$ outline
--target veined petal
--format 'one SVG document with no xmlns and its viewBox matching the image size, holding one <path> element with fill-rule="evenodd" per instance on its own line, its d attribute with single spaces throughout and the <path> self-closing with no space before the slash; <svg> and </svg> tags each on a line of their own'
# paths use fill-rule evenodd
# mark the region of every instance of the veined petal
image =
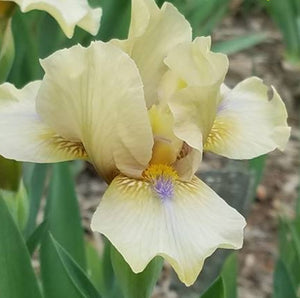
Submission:
<svg viewBox="0 0 300 298">
<path fill-rule="evenodd" d="M 226 55 L 219 53 L 215 53 L 210 50 L 211 46 L 211 37 L 198 37 L 192 42 L 186 42 L 178 45 L 171 50 L 165 60 L 166 65 L 177 75 L 180 80 L 185 82 L 189 86 L 202 86 L 214 84 L 220 85 L 223 81 L 228 69 L 228 59 Z"/>
<path fill-rule="evenodd" d="M 119 46 L 131 56 L 138 66 L 144 84 L 147 106 L 149 107 L 158 102 L 158 98 L 157 89 L 162 76 L 168 68 L 163 61 L 171 49 L 179 43 L 184 42 L 191 41 L 192 37 L 191 28 L 189 24 L 173 5 L 169 3 L 164 3 L 161 9 L 158 8 L 153 0 L 133 0 L 132 4 L 132 16 L 131 25 L 129 33 L 129 38 L 125 41 L 120 41 L 114 40 L 112 42 Z"/>
<path fill-rule="evenodd" d="M 226 91 L 222 100 L 219 105 L 217 115 L 214 124 L 205 144 L 205 150 L 214 152 L 229 158 L 242 159 L 250 159 L 267 153 L 277 148 L 283 150 L 290 136 L 290 128 L 287 124 L 287 112 L 284 103 L 273 86 L 272 89 L 273 93 L 271 101 L 268 98 L 268 87 L 263 84 L 262 80 L 256 77 L 252 77 L 243 81 L 230 91 Z"/>
<path fill-rule="evenodd" d="M 57 132 L 67 139 L 82 142 L 91 161 L 106 180 L 110 180 L 115 174 L 114 172 L 118 170 L 129 176 L 139 177 L 151 158 L 153 142 L 153 137 L 144 99 L 143 86 L 137 67 L 129 56 L 113 45 L 100 42 L 94 42 L 88 48 L 84 48 L 79 45 L 71 48 L 62 50 L 45 59 L 41 63 L 45 71 L 45 75 L 38 94 L 37 103 L 37 110 L 42 119 Z"/>
<path fill-rule="evenodd" d="M 23 161 L 36 162 L 56 162 L 70 160 L 80 158 L 87 158 L 86 153 L 81 143 L 77 142 L 71 142 L 56 134 L 49 126 L 42 122 L 35 109 L 35 101 L 37 93 L 41 83 L 40 81 L 36 81 L 25 86 L 23 89 L 19 90 L 9 83 L 6 83 L 0 86 L 0 154 L 7 158 Z"/>
<path fill-rule="evenodd" d="M 224 202 L 221 198 L 199 179 L 195 177 L 191 182 L 174 181 L 173 189 L 167 188 L 160 191 L 150 182 L 132 179 L 122 176 L 118 176 L 113 181 L 105 193 L 96 212 L 93 217 L 91 226 L 92 230 L 104 234 L 120 252 L 131 267 L 133 271 L 137 273 L 142 271 L 153 257 L 160 254 L 171 264 L 181 280 L 188 286 L 193 284 L 202 268 L 205 259 L 213 253 L 218 247 L 238 249 L 242 247 L 243 237 L 243 229 L 245 225 L 245 220 L 239 213 Z"/>
<path fill-rule="evenodd" d="M 94 35 L 96 35 L 99 29 L 102 12 L 101 8 L 92 9 L 89 5 L 87 0 L 22 0 L 11 0 L 19 5 L 22 12 L 27 12 L 35 9 L 40 10 L 46 11 L 55 18 L 68 38 L 69 37 L 70 39 L 73 35 L 75 26 L 77 25 L 87 31 Z"/>
</svg>

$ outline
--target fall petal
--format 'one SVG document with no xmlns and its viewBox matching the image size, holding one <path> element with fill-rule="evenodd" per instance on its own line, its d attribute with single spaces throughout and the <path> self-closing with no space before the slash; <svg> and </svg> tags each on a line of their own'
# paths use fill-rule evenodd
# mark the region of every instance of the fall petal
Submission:
<svg viewBox="0 0 300 298">
<path fill-rule="evenodd" d="M 56 162 L 70 160 L 80 158 L 87 158 L 83 145 L 79 142 L 71 142 L 63 138 L 41 120 L 35 109 L 35 101 L 37 93 L 41 83 L 40 80 L 27 85 L 21 90 L 17 89 L 12 84 L 6 83 L 0 86 L 0 154 L 7 158 L 31 162 Z"/>
<path fill-rule="evenodd" d="M 218 107 L 218 111 L 214 124 L 205 144 L 205 150 L 213 152 L 230 158 L 239 159 L 250 159 L 267 153 L 277 148 L 283 150 L 290 136 L 290 129 L 287 124 L 287 112 L 284 103 L 273 86 L 272 89 L 273 96 L 270 101 L 268 98 L 268 87 L 263 84 L 262 80 L 256 77 L 252 77 L 243 81 L 230 91 L 226 90 Z"/>
<path fill-rule="evenodd" d="M 174 181 L 173 189 L 168 195 L 158 192 L 150 182 L 132 179 L 122 176 L 118 176 L 113 181 L 105 193 L 96 212 L 93 217 L 91 226 L 93 230 L 104 234 L 113 244 L 123 256 L 135 273 L 141 272 L 153 257 L 160 254 L 171 264 L 181 280 L 187 285 L 193 284 L 202 268 L 205 259 L 213 253 L 218 247 L 238 249 L 242 247 L 243 237 L 243 229 L 245 225 L 245 220 L 239 213 L 224 202 L 221 198 L 199 179 L 195 177 L 190 183 Z"/>
</svg>

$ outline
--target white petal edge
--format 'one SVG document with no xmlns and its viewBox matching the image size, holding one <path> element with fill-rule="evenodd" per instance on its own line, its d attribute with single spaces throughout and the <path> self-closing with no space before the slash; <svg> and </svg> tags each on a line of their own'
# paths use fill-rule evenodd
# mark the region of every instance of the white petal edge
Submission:
<svg viewBox="0 0 300 298">
<path fill-rule="evenodd" d="M 138 273 L 144 270 L 148 263 L 157 255 L 163 256 L 174 268 L 180 280 L 188 286 L 194 283 L 203 266 L 204 260 L 212 254 L 218 247 L 225 248 L 238 249 L 242 247 L 243 237 L 243 229 L 246 223 L 243 217 L 234 209 L 225 203 L 218 195 L 199 179 L 195 177 L 190 183 L 177 181 L 173 198 L 163 201 L 155 195 L 150 184 L 144 181 L 129 179 L 123 176 L 118 176 L 113 181 L 105 193 L 92 219 L 91 227 L 93 231 L 102 233 L 106 236 L 123 256 L 134 272 Z"/>
<path fill-rule="evenodd" d="M 211 51 L 211 39 L 209 35 L 208 37 L 198 37 L 192 42 L 187 42 L 179 44 L 170 51 L 164 61 L 171 71 L 175 73 L 178 78 L 185 82 L 189 86 L 204 86 L 212 84 L 220 85 L 223 81 L 227 72 L 229 64 L 227 56 L 220 53 L 215 53 Z"/>
<path fill-rule="evenodd" d="M 43 163 L 65 161 L 80 158 L 86 158 L 86 154 L 82 144 L 70 142 L 62 138 L 53 131 L 49 126 L 42 122 L 35 108 L 35 101 L 37 93 L 41 83 L 39 80 L 26 85 L 23 89 L 16 89 L 12 84 L 6 83 L 0 86 L 0 154 L 9 159 L 13 159 L 21 161 Z"/>
<path fill-rule="evenodd" d="M 73 36 L 75 26 L 77 25 L 95 36 L 99 30 L 100 25 L 100 21 L 102 13 L 102 9 L 98 8 L 92 9 L 89 5 L 87 0 L 63 0 L 43 0 L 39 1 L 35 0 L 11 0 L 19 5 L 22 12 L 26 12 L 37 9 L 38 10 L 42 10 L 48 12 L 51 16 L 55 18 L 64 32 L 67 37 L 70 38 Z"/>
</svg>

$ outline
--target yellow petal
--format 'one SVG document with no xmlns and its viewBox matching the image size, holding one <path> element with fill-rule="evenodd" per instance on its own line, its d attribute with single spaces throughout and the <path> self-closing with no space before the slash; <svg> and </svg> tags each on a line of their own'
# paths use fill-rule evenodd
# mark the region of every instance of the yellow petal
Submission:
<svg viewBox="0 0 300 298">
<path fill-rule="evenodd" d="M 82 142 L 90 159 L 100 173 L 109 181 L 115 174 L 116 169 L 129 176 L 138 177 L 150 160 L 153 143 L 153 137 L 144 99 L 143 86 L 136 66 L 129 56 L 113 45 L 95 41 L 89 48 L 84 48 L 79 45 L 59 51 L 41 62 L 45 72 L 45 76 L 38 94 L 37 103 L 37 109 L 39 114 L 45 122 L 61 135 L 68 139 Z"/>
<path fill-rule="evenodd" d="M 271 100 L 268 99 L 268 87 L 263 84 L 262 80 L 256 77 L 252 77 L 243 81 L 230 91 L 225 92 L 222 100 L 219 105 L 217 115 L 214 124 L 205 144 L 205 149 L 230 158 L 241 159 L 250 159 L 267 153 L 277 148 L 283 150 L 290 136 L 290 129 L 287 124 L 287 112 L 283 102 L 276 90 L 272 86 L 273 95 Z"/>
<path fill-rule="evenodd" d="M 7 158 L 23 161 L 36 162 L 57 162 L 87 157 L 83 145 L 79 142 L 71 142 L 56 134 L 49 126 L 42 122 L 35 108 L 35 101 L 37 92 L 40 86 L 40 80 L 27 85 L 21 90 L 16 89 L 13 85 L 6 83 L 0 86 L 0 154 Z"/>
<path fill-rule="evenodd" d="M 189 24 L 173 5 L 169 3 L 164 3 L 161 9 L 158 8 L 153 0 L 133 0 L 131 25 L 128 40 L 124 41 L 112 41 L 117 45 L 127 52 L 133 58 L 137 65 L 141 74 L 144 85 L 147 105 L 149 107 L 158 102 L 158 96 L 157 92 L 159 83 L 167 68 L 163 61 L 171 49 L 176 45 L 182 42 L 191 41 L 192 36 L 191 32 L 191 28 Z"/>
<path fill-rule="evenodd" d="M 96 35 L 99 29 L 102 12 L 101 8 L 92 9 L 89 5 L 88 0 L 40 0 L 42 1 L 34 0 L 11 0 L 19 5 L 22 12 L 26 12 L 37 9 L 38 10 L 42 10 L 48 12 L 51 16 L 55 18 L 66 35 L 67 37 L 71 38 L 73 35 L 75 26 L 77 25 L 92 34 Z"/>
<path fill-rule="evenodd" d="M 178 45 L 171 50 L 165 60 L 165 62 L 171 70 L 174 73 L 189 86 L 200 86 L 214 84 L 221 84 L 223 81 L 228 69 L 228 61 L 227 56 L 219 53 L 210 52 L 211 42 L 211 37 L 198 37 L 192 42 L 186 42 Z"/>
<path fill-rule="evenodd" d="M 173 126 L 174 122 L 173 117 L 169 109 L 165 109 L 159 106 L 153 105 L 148 114 L 150 119 L 154 140 L 154 145 L 152 151 L 152 157 L 150 163 L 153 164 L 160 164 L 158 163 L 167 164 L 171 164 L 175 162 L 183 144 L 183 142 L 175 136 L 173 130 Z"/>
<path fill-rule="evenodd" d="M 218 90 L 214 87 L 206 87 L 188 87 L 176 92 L 168 102 L 169 106 L 174 117 L 175 124 L 174 125 L 174 131 L 176 136 L 187 143 L 190 146 L 201 151 L 203 147 L 203 139 L 205 139 L 211 129 L 216 113 L 216 107 L 218 98 L 217 95 Z"/>
<path fill-rule="evenodd" d="M 123 176 L 118 176 L 113 181 L 105 193 L 96 212 L 93 217 L 91 226 L 93 231 L 99 232 L 105 235 L 123 256 L 135 273 L 141 272 L 155 255 L 163 256 L 173 267 L 182 282 L 189 286 L 193 284 L 201 270 L 205 259 L 213 253 L 218 247 L 238 249 L 242 247 L 243 237 L 243 229 L 245 225 L 245 220 L 237 211 L 229 206 L 214 192 L 200 180 L 196 177 L 190 182 L 173 181 L 172 187 L 162 189 L 162 184 L 154 186 L 153 182 L 130 179 Z"/>
<path fill-rule="evenodd" d="M 134 38 L 136 38 L 144 34 L 147 29 L 147 27 L 152 17 L 158 14 L 159 14 L 159 9 L 154 0 L 132 0 L 131 16 L 131 20 L 130 24 L 129 33 L 128 35 L 129 39 Z"/>
</svg>

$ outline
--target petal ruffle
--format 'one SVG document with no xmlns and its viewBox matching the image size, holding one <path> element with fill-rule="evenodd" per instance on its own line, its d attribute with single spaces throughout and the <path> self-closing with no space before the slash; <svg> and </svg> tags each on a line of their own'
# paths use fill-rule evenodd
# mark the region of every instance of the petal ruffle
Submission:
<svg viewBox="0 0 300 298">
<path fill-rule="evenodd" d="M 153 104 L 158 102 L 158 96 L 157 92 L 159 83 L 167 68 L 163 61 L 171 49 L 178 44 L 184 42 L 191 41 L 192 37 L 192 31 L 190 25 L 172 4 L 165 2 L 160 10 L 153 0 L 133 0 L 132 7 L 132 16 L 128 39 L 124 41 L 113 40 L 112 42 L 123 49 L 131 56 L 138 66 L 144 84 L 147 107 L 151 107 Z"/>
<path fill-rule="evenodd" d="M 283 150 L 290 136 L 290 129 L 287 124 L 287 112 L 284 103 L 273 86 L 272 88 L 273 94 L 271 100 L 268 99 L 268 87 L 263 84 L 262 80 L 256 77 L 252 77 L 243 81 L 230 91 L 223 92 L 223 98 L 219 105 L 216 119 L 204 146 L 205 150 L 219 154 L 229 158 L 240 159 L 250 159 L 267 153 L 277 148 Z"/>
<path fill-rule="evenodd" d="M 219 53 L 215 53 L 210 50 L 211 46 L 211 37 L 198 37 L 192 42 L 186 42 L 178 45 L 168 53 L 168 55 L 164 61 L 171 71 L 175 73 L 181 81 L 185 82 L 185 85 L 192 86 L 220 85 L 223 81 L 227 72 L 229 63 L 226 55 Z"/>
<path fill-rule="evenodd" d="M 35 101 L 37 93 L 41 83 L 40 80 L 27 85 L 21 90 L 16 89 L 13 85 L 6 83 L 0 86 L 0 154 L 7 158 L 23 161 L 36 162 L 56 162 L 70 160 L 80 158 L 87 158 L 86 153 L 81 143 L 77 142 L 71 142 L 58 135 L 48 126 L 42 122 L 35 109 Z"/>
<path fill-rule="evenodd" d="M 190 183 L 175 181 L 173 196 L 164 200 L 158 197 L 149 181 L 134 180 L 123 176 L 118 176 L 113 181 L 104 195 L 96 212 L 93 217 L 91 226 L 93 230 L 104 234 L 120 252 L 131 267 L 133 271 L 137 273 L 142 271 L 153 257 L 160 254 L 172 265 L 181 280 L 187 285 L 193 284 L 202 268 L 205 259 L 213 253 L 218 247 L 238 249 L 242 247 L 243 237 L 243 229 L 245 225 L 245 220 L 237 211 L 229 206 L 214 192 L 200 180 L 195 177 Z"/>
<path fill-rule="evenodd" d="M 35 9 L 40 10 L 46 11 L 55 18 L 66 35 L 67 37 L 71 38 L 73 35 L 75 26 L 77 25 L 83 29 L 94 35 L 96 35 L 99 29 L 102 12 L 101 8 L 92 9 L 89 5 L 87 0 L 22 0 L 11 0 L 19 5 L 22 12 L 30 11 Z"/>
<path fill-rule="evenodd" d="M 117 170 L 129 176 L 139 177 L 151 158 L 153 142 L 153 137 L 144 99 L 143 86 L 138 70 L 132 59 L 118 48 L 112 45 L 101 42 L 94 42 L 88 48 L 84 48 L 79 45 L 71 48 L 62 50 L 45 59 L 41 63 L 45 71 L 45 75 L 38 94 L 37 103 L 37 110 L 42 119 L 57 132 L 67 139 L 82 142 L 88 154 L 89 158 L 103 177 L 108 181 L 115 175 Z"/>
</svg>

